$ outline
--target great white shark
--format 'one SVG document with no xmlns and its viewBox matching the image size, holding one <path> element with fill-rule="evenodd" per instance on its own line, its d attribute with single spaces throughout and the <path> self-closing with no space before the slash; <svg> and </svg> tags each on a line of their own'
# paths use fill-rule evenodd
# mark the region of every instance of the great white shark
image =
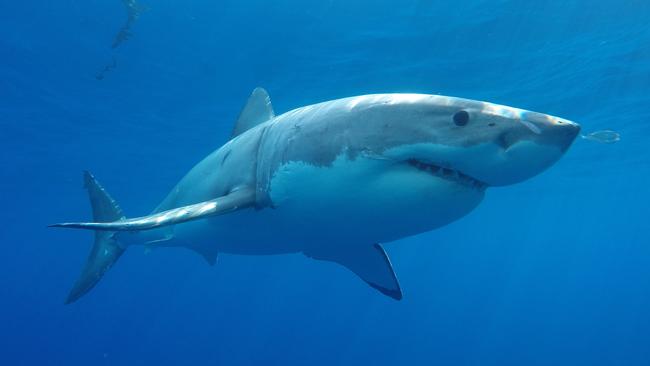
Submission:
<svg viewBox="0 0 650 366">
<path fill-rule="evenodd" d="M 198 252 L 211 264 L 215 264 L 218 253 L 261 255 L 304 253 L 307 257 L 341 264 L 380 292 L 398 300 L 402 298 L 402 291 L 383 244 L 441 227 L 459 219 L 477 207 L 489 187 L 512 185 L 537 175 L 555 163 L 568 149 L 580 131 L 579 125 L 566 119 L 491 103 L 437 95 L 411 94 L 381 94 L 350 97 L 303 107 L 275 116 L 267 91 L 258 87 L 251 94 L 234 127 L 231 139 L 192 168 L 150 215 L 127 219 L 117 204 L 89 172 L 84 173 L 85 185 L 89 193 L 93 215 L 93 222 L 63 223 L 50 226 L 95 230 L 95 242 L 82 273 L 69 294 L 67 303 L 74 302 L 93 287 L 131 244 L 150 247 L 184 247 Z"/>
</svg>

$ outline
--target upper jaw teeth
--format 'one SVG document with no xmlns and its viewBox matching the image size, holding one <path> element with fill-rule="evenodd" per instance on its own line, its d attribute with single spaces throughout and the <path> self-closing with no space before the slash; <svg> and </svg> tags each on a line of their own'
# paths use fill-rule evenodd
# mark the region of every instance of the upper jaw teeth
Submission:
<svg viewBox="0 0 650 366">
<path fill-rule="evenodd" d="M 481 190 L 486 188 L 486 184 L 460 172 L 453 169 L 438 166 L 434 164 L 425 163 L 416 159 L 407 160 L 408 164 L 414 166 L 419 170 L 426 171 L 432 174 L 448 180 L 453 180 L 465 185 L 467 185 Z"/>
</svg>

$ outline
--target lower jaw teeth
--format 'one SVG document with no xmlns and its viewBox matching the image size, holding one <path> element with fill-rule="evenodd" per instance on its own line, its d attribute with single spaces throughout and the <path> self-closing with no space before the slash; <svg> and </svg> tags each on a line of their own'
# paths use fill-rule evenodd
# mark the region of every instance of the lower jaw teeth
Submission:
<svg viewBox="0 0 650 366">
<path fill-rule="evenodd" d="M 471 186 L 478 189 L 483 189 L 486 185 L 464 174 L 454 170 L 437 166 L 431 164 L 427 164 L 414 159 L 411 159 L 407 161 L 411 165 L 422 171 L 427 171 L 437 176 L 439 176 L 445 179 L 451 179 Z"/>
</svg>

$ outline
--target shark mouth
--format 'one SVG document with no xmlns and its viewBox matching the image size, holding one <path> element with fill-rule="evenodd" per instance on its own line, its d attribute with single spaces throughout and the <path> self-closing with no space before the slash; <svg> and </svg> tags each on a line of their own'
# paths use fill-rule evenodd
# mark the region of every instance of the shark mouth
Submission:
<svg viewBox="0 0 650 366">
<path fill-rule="evenodd" d="M 469 187 L 483 191 L 487 188 L 487 184 L 465 174 L 459 171 L 439 166 L 431 163 L 427 163 L 414 159 L 410 159 L 406 162 L 420 171 L 424 171 L 437 177 Z"/>
</svg>

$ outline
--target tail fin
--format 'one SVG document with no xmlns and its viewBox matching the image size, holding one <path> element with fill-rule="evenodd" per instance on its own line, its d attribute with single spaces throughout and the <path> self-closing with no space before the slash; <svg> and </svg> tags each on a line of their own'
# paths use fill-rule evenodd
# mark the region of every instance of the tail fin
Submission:
<svg viewBox="0 0 650 366">
<path fill-rule="evenodd" d="M 84 268 L 69 294 L 65 304 L 72 303 L 88 292 L 97 284 L 104 274 L 118 259 L 125 250 L 118 243 L 114 237 L 114 231 L 95 231 L 95 241 Z M 94 222 L 111 222 L 120 220 L 125 218 L 122 211 L 118 205 L 97 181 L 91 173 L 84 171 L 84 185 L 88 192 L 92 208 Z"/>
</svg>

